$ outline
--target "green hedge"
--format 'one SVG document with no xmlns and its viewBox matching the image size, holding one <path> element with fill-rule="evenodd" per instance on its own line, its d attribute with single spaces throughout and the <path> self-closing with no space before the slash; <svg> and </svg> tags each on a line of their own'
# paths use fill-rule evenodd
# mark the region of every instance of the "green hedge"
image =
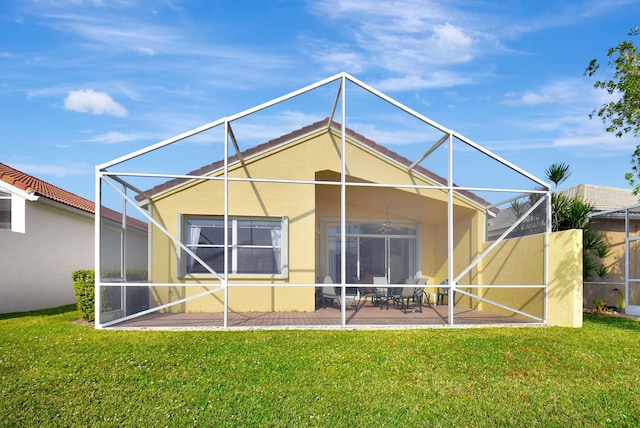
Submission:
<svg viewBox="0 0 640 428">
<path fill-rule="evenodd" d="M 79 270 L 72 273 L 73 285 L 77 303 L 78 310 L 82 313 L 82 317 L 88 321 L 95 321 L 95 274 L 94 270 Z M 147 281 L 147 271 L 143 270 L 129 270 L 126 275 L 127 281 L 136 282 Z M 102 278 L 120 278 L 121 274 L 119 270 L 107 270 L 102 272 Z M 102 310 L 105 311 L 111 310 L 104 306 L 109 304 L 109 294 L 103 289 L 101 296 L 103 300 L 103 305 Z M 148 309 L 148 305 L 142 307 L 138 305 L 138 310 Z M 119 293 L 119 289 L 109 288 L 114 291 Z M 116 299 L 120 299 L 118 293 Z"/>
<path fill-rule="evenodd" d="M 78 310 L 82 313 L 83 318 L 89 321 L 93 321 L 95 318 L 95 276 L 93 270 L 79 270 L 72 272 L 73 286 L 76 297 Z"/>
</svg>

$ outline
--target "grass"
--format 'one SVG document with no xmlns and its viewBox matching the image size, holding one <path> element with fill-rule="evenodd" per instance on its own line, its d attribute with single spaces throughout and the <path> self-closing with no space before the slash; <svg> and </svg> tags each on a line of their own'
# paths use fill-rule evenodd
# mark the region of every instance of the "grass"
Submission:
<svg viewBox="0 0 640 428">
<path fill-rule="evenodd" d="M 0 316 L 0 426 L 393 426 L 636 426 L 640 424 L 640 321 L 585 315 L 584 328 L 495 328 L 362 331 L 330 330 L 300 331 L 119 331 L 99 330 L 72 323 L 80 315 L 72 306 L 52 310 Z"/>
</svg>

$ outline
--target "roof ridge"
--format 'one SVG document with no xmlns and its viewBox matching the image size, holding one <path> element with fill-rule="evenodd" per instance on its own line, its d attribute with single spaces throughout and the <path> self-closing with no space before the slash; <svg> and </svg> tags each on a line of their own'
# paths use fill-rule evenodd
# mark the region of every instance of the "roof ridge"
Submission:
<svg viewBox="0 0 640 428">
<path fill-rule="evenodd" d="M 581 186 L 593 188 L 605 188 L 618 190 L 625 191 L 632 191 L 632 189 L 628 188 L 622 188 L 613 186 L 605 185 L 593 184 L 585 183 L 581 183 L 576 185 L 568 187 L 567 189 L 562 189 L 564 190 L 568 190 L 573 188 L 577 188 Z"/>
</svg>

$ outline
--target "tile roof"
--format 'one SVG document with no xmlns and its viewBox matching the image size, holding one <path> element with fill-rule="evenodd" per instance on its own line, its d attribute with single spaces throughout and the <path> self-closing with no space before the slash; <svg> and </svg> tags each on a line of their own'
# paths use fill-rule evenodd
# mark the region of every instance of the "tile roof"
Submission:
<svg viewBox="0 0 640 428">
<path fill-rule="evenodd" d="M 88 213 L 95 214 L 95 203 L 44 181 L 2 163 L 0 163 L 0 180 L 1 180 L 17 188 L 33 195 L 43 197 L 80 210 Z M 102 212 L 103 217 L 117 222 L 121 221 L 122 216 L 119 212 L 103 207 Z M 147 227 L 146 223 L 133 218 L 128 218 L 127 223 L 131 226 L 138 229 L 146 231 Z"/>
<path fill-rule="evenodd" d="M 329 123 L 329 117 L 309 125 L 248 149 L 240 153 L 243 160 L 257 154 L 265 152 L 278 146 L 295 140 L 304 136 L 328 127 Z M 411 166 L 413 162 L 397 153 L 346 127 L 346 135 L 351 138 L 395 161 L 407 167 Z M 154 187 L 145 192 L 147 195 L 152 196 L 177 186 L 187 181 L 185 178 L 176 178 Z M 206 175 L 225 166 L 223 160 L 219 160 L 211 164 L 202 167 L 187 174 L 188 175 L 199 176 Z M 414 168 L 414 170 L 442 185 L 446 185 L 448 180 L 417 164 Z M 458 192 L 482 205 L 488 205 L 488 202 L 469 191 L 462 190 Z M 331 129 L 340 130 L 341 126 L 339 122 L 331 121 Z M 231 164 L 239 159 L 237 154 L 229 157 L 228 162 Z M 140 201 L 144 199 L 144 196 L 139 195 L 135 198 Z"/>
<path fill-rule="evenodd" d="M 0 164 L 0 179 L 28 193 L 31 193 L 37 196 L 41 196 L 87 212 L 94 213 L 95 211 L 94 203 L 90 201 L 37 178 L 27 174 L 1 163 Z"/>
<path fill-rule="evenodd" d="M 632 205 L 638 204 L 640 200 L 638 196 L 633 194 L 632 189 L 625 189 L 603 186 L 587 184 L 582 184 L 559 191 L 559 193 L 570 198 L 577 198 L 594 205 L 595 211 L 603 211 L 610 210 Z"/>
</svg>

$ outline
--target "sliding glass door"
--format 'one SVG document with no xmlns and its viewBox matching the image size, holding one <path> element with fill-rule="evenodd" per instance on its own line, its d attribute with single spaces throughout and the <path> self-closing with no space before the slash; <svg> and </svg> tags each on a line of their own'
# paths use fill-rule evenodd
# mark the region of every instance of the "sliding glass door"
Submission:
<svg viewBox="0 0 640 428">
<path fill-rule="evenodd" d="M 346 282 L 352 284 L 373 282 L 372 277 L 385 277 L 391 283 L 402 283 L 406 279 L 415 277 L 418 269 L 416 251 L 417 241 L 416 227 L 398 226 L 391 228 L 382 228 L 375 224 L 353 224 L 347 226 L 346 253 Z M 328 241 L 327 272 L 336 284 L 341 282 L 341 264 L 340 226 L 328 227 Z"/>
</svg>

